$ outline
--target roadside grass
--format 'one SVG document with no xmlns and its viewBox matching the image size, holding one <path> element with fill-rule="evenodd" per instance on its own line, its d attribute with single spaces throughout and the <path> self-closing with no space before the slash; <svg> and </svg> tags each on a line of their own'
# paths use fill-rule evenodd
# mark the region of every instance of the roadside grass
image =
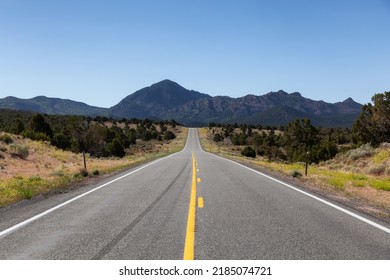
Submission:
<svg viewBox="0 0 390 280">
<path fill-rule="evenodd" d="M 281 173 L 287 176 L 293 177 L 302 182 L 307 182 L 316 187 L 323 188 L 335 191 L 341 194 L 349 195 L 352 193 L 357 196 L 385 207 L 390 208 L 390 178 L 383 173 L 383 167 L 372 166 L 368 168 L 372 163 L 364 162 L 365 169 L 353 168 L 353 166 L 359 158 L 365 157 L 366 161 L 372 158 L 372 161 L 378 164 L 385 164 L 389 161 L 390 155 L 390 147 L 375 153 L 373 149 L 368 152 L 366 147 L 364 153 L 359 151 L 352 154 L 355 160 L 343 161 L 340 158 L 339 162 L 333 159 L 328 164 L 310 165 L 308 168 L 308 176 L 300 176 L 297 174 L 304 174 L 305 170 L 305 163 L 295 163 L 273 162 L 259 156 L 252 160 L 239 154 L 242 147 L 237 147 L 218 144 L 212 140 L 207 128 L 200 128 L 199 133 L 201 140 L 202 147 L 207 151 L 213 153 L 238 161 L 258 166 L 262 168 Z"/>
<path fill-rule="evenodd" d="M 61 189 L 72 183 L 80 182 L 85 179 L 84 175 L 91 176 L 95 176 L 112 173 L 157 159 L 182 150 L 185 144 L 188 132 L 188 128 L 180 127 L 175 132 L 177 137 L 169 142 L 150 145 L 149 150 L 138 151 L 134 150 L 130 155 L 123 158 L 93 158 L 88 155 L 86 156 L 88 173 L 85 174 L 81 154 L 76 154 L 58 149 L 47 143 L 34 141 L 27 139 L 21 139 L 15 136 L 13 139 L 16 144 L 22 144 L 29 149 L 29 155 L 27 159 L 20 159 L 12 158 L 11 155 L 5 155 L 5 166 L 0 175 L 0 207 L 5 206 L 24 199 L 30 199 L 34 196 L 47 193 L 53 190 Z"/>
<path fill-rule="evenodd" d="M 370 181 L 370 186 L 379 190 L 390 191 L 390 181 L 388 178 L 386 181 L 382 180 L 375 179 Z"/>
<path fill-rule="evenodd" d="M 58 184 L 61 180 L 57 180 L 51 181 L 47 179 L 44 179 L 38 176 L 35 176 L 27 178 L 19 175 L 7 180 L 0 182 L 0 205 L 3 206 L 16 201 L 23 199 L 30 199 L 36 194 L 48 191 Z"/>
</svg>

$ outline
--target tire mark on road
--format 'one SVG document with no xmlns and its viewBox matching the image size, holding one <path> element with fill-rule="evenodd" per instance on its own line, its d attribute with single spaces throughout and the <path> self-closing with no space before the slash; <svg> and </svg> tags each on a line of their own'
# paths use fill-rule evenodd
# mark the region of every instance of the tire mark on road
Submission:
<svg viewBox="0 0 390 280">
<path fill-rule="evenodd" d="M 93 260 L 97 260 L 101 259 L 113 249 L 126 235 L 130 233 L 137 224 L 151 211 L 171 188 L 187 167 L 189 163 L 189 161 L 188 160 L 179 173 L 167 187 L 145 210 L 140 214 L 125 228 L 110 242 L 99 251 L 92 259 Z"/>
</svg>

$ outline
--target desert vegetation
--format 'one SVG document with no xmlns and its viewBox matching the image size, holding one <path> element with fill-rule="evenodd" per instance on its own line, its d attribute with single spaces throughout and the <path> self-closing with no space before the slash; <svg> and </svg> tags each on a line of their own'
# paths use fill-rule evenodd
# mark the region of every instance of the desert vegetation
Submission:
<svg viewBox="0 0 390 280">
<path fill-rule="evenodd" d="M 222 145 L 229 145 L 237 147 L 242 147 L 242 154 L 251 157 L 255 157 L 252 152 L 247 151 L 255 150 L 255 155 L 264 157 L 270 160 L 295 162 L 300 161 L 305 161 L 308 155 L 311 162 L 319 162 L 332 158 L 342 149 L 346 149 L 353 145 L 352 141 L 351 130 L 346 128 L 315 128 L 308 119 L 299 119 L 290 123 L 286 126 L 274 127 L 268 126 L 264 127 L 260 125 L 255 126 L 243 124 L 222 124 L 210 123 L 209 128 L 213 142 Z"/>
<path fill-rule="evenodd" d="M 46 115 L 38 113 L 31 113 L 18 111 L 0 110 L 0 131 L 12 133 L 32 140 L 45 141 L 58 148 L 76 153 L 84 152 L 99 157 L 122 157 L 139 141 L 148 141 L 155 140 L 160 142 L 174 139 L 176 136 L 173 129 L 179 124 L 173 120 L 169 121 L 159 121 L 132 119 L 124 119 L 118 120 L 105 117 L 94 117 Z"/>
<path fill-rule="evenodd" d="M 68 186 L 80 183 L 85 179 L 92 180 L 96 177 L 139 164 L 181 150 L 184 145 L 188 130 L 173 121 L 154 122 L 149 120 L 114 120 L 102 117 L 92 118 L 73 116 L 54 116 L 13 111 L 2 111 L 0 119 L 0 207 L 4 206 L 22 199 L 29 199 L 37 195 L 65 191 Z M 84 168 L 83 153 L 85 154 L 87 169 Z"/>
</svg>

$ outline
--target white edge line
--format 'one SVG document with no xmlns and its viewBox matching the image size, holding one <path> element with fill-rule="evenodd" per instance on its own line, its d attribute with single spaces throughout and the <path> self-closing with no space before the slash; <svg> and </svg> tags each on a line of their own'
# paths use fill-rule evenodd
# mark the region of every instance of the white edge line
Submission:
<svg viewBox="0 0 390 280">
<path fill-rule="evenodd" d="M 354 213 L 341 207 L 327 201 L 316 196 L 299 189 L 284 182 L 274 178 L 261 172 L 248 167 L 232 160 L 216 155 L 212 153 L 208 153 L 210 154 L 221 159 L 228 161 L 242 167 L 269 179 L 285 186 L 294 190 L 325 204 L 342 212 L 353 217 L 370 225 L 385 232 L 390 234 L 390 229 L 361 216 Z M 202 147 L 201 146 L 201 150 L 205 152 Z"/>
<path fill-rule="evenodd" d="M 347 214 L 374 227 L 375 227 L 387 233 L 390 233 L 390 229 L 381 225 L 361 216 L 343 208 L 327 201 L 316 196 L 299 189 L 284 182 L 267 175 L 263 173 L 236 162 L 231 160 L 220 157 L 216 155 L 214 156 L 216 156 L 236 164 L 251 171 L 267 178 L 285 186 L 303 194 L 316 200 Z"/>
<path fill-rule="evenodd" d="M 11 233 L 32 222 L 39 219 L 44 216 L 52 212 L 73 202 L 87 195 L 107 186 L 115 182 L 135 173 L 156 163 L 162 160 L 164 160 L 174 155 L 183 151 L 184 149 L 181 151 L 164 157 L 151 162 L 139 168 L 128 173 L 108 182 L 93 189 L 75 197 L 56 206 L 47 210 L 28 219 L 15 225 L 0 232 L 0 238 L 1 238 Z"/>
</svg>

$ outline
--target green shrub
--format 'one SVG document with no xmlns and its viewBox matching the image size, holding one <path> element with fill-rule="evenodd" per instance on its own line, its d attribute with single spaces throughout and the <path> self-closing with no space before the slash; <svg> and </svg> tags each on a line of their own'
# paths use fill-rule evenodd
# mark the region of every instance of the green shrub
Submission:
<svg viewBox="0 0 390 280">
<path fill-rule="evenodd" d="M 8 145 L 9 144 L 13 143 L 13 141 L 10 135 L 6 134 L 5 134 L 0 137 L 0 141 L 1 141 Z"/>
<path fill-rule="evenodd" d="M 214 143 L 215 142 L 219 142 L 223 140 L 222 136 L 218 133 L 216 133 L 213 138 Z"/>
<path fill-rule="evenodd" d="M 386 170 L 386 166 L 383 164 L 379 164 L 381 165 L 372 166 L 374 167 L 369 168 L 368 173 L 374 175 L 379 175 L 384 174 Z"/>
<path fill-rule="evenodd" d="M 28 157 L 29 153 L 28 147 L 15 144 L 11 144 L 9 147 L 10 153 L 12 156 L 18 157 L 22 159 L 26 159 Z"/>
<path fill-rule="evenodd" d="M 92 173 L 95 177 L 96 176 L 100 174 L 99 170 L 95 169 Z"/>
<path fill-rule="evenodd" d="M 343 178 L 337 177 L 336 176 L 331 178 L 330 177 L 329 183 L 334 186 L 336 190 L 343 191 L 345 188 L 345 180 Z"/>
<path fill-rule="evenodd" d="M 381 146 L 382 150 L 381 150 L 376 154 L 375 154 L 373 158 L 374 162 L 378 164 L 383 163 L 389 159 L 390 157 L 390 148 L 389 148 L 385 145 L 390 143 L 382 143 Z"/>
<path fill-rule="evenodd" d="M 348 153 L 349 158 L 353 160 L 356 160 L 360 158 L 367 157 L 372 155 L 374 151 L 374 147 L 373 149 L 370 144 L 367 144 L 363 145 L 359 148 L 352 150 L 351 149 Z"/>
<path fill-rule="evenodd" d="M 125 151 L 123 146 L 119 138 L 115 138 L 112 142 L 108 144 L 108 149 L 111 155 L 118 157 L 122 157 L 125 155 Z"/>
<path fill-rule="evenodd" d="M 87 177 L 88 175 L 88 171 L 86 169 L 82 168 L 80 170 L 80 175 L 83 177 Z"/>
<path fill-rule="evenodd" d="M 79 172 L 75 173 L 73 176 L 74 179 L 82 179 L 83 177 L 87 177 L 89 173 L 88 172 L 86 169 L 82 168 L 80 168 Z"/>
<path fill-rule="evenodd" d="M 291 172 L 291 176 L 295 178 L 303 176 L 302 175 L 299 171 L 295 170 L 294 170 Z"/>
<path fill-rule="evenodd" d="M 28 178 L 28 183 L 38 183 L 42 181 L 42 178 L 39 176 L 32 176 Z"/>
<path fill-rule="evenodd" d="M 370 182 L 370 185 L 375 188 L 379 190 L 390 191 L 390 181 L 378 180 L 374 180 Z"/>
<path fill-rule="evenodd" d="M 19 191 L 23 198 L 28 199 L 28 200 L 32 198 L 33 197 L 33 193 L 31 189 L 32 188 L 26 187 L 22 188 Z"/>
<path fill-rule="evenodd" d="M 26 130 L 21 133 L 21 134 L 23 137 L 28 138 L 32 140 L 41 141 L 50 141 L 50 137 L 44 133 L 42 132 L 37 132 L 30 130 Z"/>
<path fill-rule="evenodd" d="M 254 149 L 253 151 L 253 148 L 249 146 L 246 146 L 242 151 L 241 153 L 243 156 L 255 158 L 256 157 L 256 153 Z"/>
</svg>

